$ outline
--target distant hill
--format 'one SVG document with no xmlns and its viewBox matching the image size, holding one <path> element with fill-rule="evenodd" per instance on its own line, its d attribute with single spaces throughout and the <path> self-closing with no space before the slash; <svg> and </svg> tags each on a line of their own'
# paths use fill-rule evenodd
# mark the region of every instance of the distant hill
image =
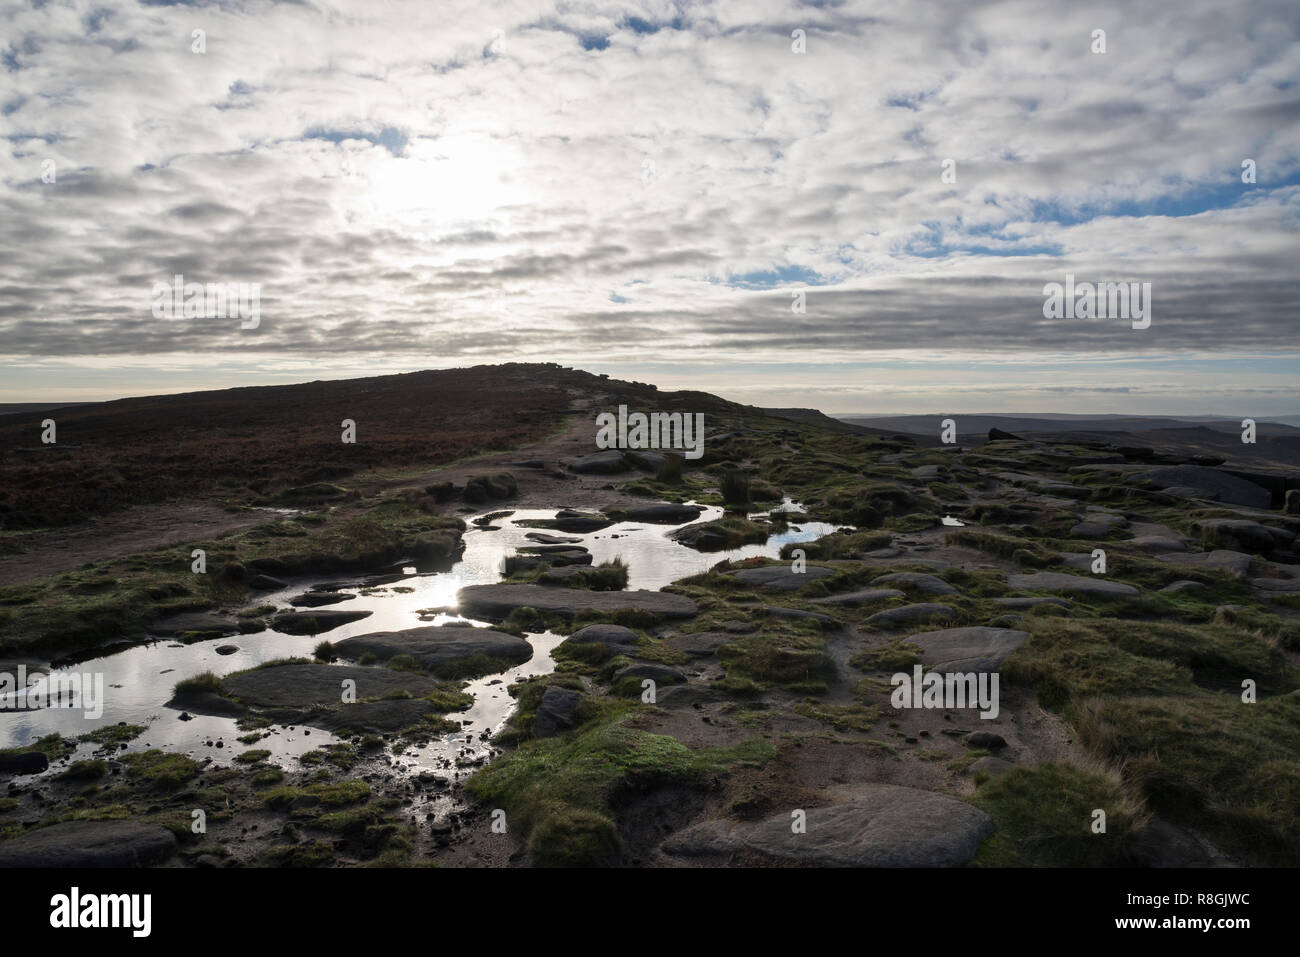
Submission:
<svg viewBox="0 0 1300 957">
<path fill-rule="evenodd" d="M 1168 453 L 1222 457 L 1230 465 L 1253 468 L 1292 469 L 1300 466 L 1300 427 L 1262 420 L 1257 422 L 1257 444 L 1242 444 L 1240 420 L 1208 416 L 1202 420 L 1152 416 L 1012 415 L 954 413 L 949 416 L 936 414 L 930 415 L 840 417 L 847 423 L 917 436 L 920 443 L 939 436 L 941 419 L 951 416 L 956 422 L 958 443 L 968 445 L 984 444 L 992 427 L 1029 439 L 1051 442 L 1089 442 L 1130 447 L 1147 447 Z"/>
<path fill-rule="evenodd" d="M 788 419 L 806 424 L 813 425 L 834 432 L 858 434 L 887 434 L 884 430 L 859 425 L 835 418 L 830 417 L 815 409 L 805 408 L 762 408 L 757 411 L 769 416 Z"/>
<path fill-rule="evenodd" d="M 0 416 L 15 414 L 29 414 L 53 409 L 87 405 L 93 403 L 83 402 L 52 401 L 48 402 L 24 403 L 0 403 Z"/>
<path fill-rule="evenodd" d="M 938 433 L 940 420 L 946 417 L 955 418 L 959 435 L 978 432 L 986 434 L 991 427 L 1014 433 L 1027 432 L 1135 432 L 1189 428 L 1203 428 L 1239 434 L 1241 419 L 1221 416 L 1188 417 L 1156 416 L 1034 414 L 935 413 L 928 415 L 866 416 L 837 416 L 840 420 L 853 425 L 919 435 L 933 435 Z M 1257 418 L 1257 433 L 1281 435 L 1300 434 L 1300 416 Z M 1287 419 L 1296 419 L 1296 424 L 1288 423 Z"/>
</svg>

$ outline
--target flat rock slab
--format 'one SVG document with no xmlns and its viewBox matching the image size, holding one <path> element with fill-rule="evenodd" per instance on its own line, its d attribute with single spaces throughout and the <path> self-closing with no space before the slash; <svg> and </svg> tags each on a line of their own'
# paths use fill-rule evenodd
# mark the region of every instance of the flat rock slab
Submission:
<svg viewBox="0 0 1300 957">
<path fill-rule="evenodd" d="M 704 510 L 702 506 L 667 503 L 659 503 L 650 505 L 634 507 L 624 510 L 623 516 L 626 521 L 654 524 L 681 524 L 695 521 Z"/>
<path fill-rule="evenodd" d="M 529 660 L 533 654 L 532 645 L 523 638 L 485 628 L 434 625 L 396 631 L 369 633 L 344 640 L 335 645 L 336 651 L 345 657 L 356 659 L 369 652 L 383 661 L 401 654 L 411 655 L 425 669 L 432 670 L 449 663 L 480 655 L 503 659 L 517 664 Z"/>
<path fill-rule="evenodd" d="M 328 631 L 370 616 L 372 611 L 313 610 L 300 612 L 282 612 L 270 620 L 271 628 L 282 633 L 297 635 L 313 635 Z"/>
<path fill-rule="evenodd" d="M 500 583 L 468 586 L 460 590 L 458 599 L 460 612 L 466 616 L 500 621 L 516 608 L 531 607 L 540 612 L 571 615 L 587 610 L 608 614 L 624 611 L 642 611 L 669 618 L 692 618 L 699 612 L 695 602 L 684 596 L 650 590 L 606 591 L 602 592 L 527 584 Z"/>
<path fill-rule="evenodd" d="M 615 474 L 628 471 L 630 467 L 622 452 L 610 450 L 595 453 L 575 459 L 566 460 L 564 463 L 570 471 L 582 474 Z"/>
<path fill-rule="evenodd" d="M 544 562 L 554 567 L 580 565 L 592 565 L 593 557 L 587 549 L 579 547 L 553 546 L 537 545 L 539 546 L 528 546 L 518 549 L 518 555 L 511 559 L 511 564 L 518 564 L 522 567 L 530 567 Z M 520 562 L 521 559 L 533 559 L 532 563 Z"/>
<path fill-rule="evenodd" d="M 1158 590 L 1162 593 L 1177 593 L 1187 591 L 1201 591 L 1205 590 L 1207 586 L 1201 582 L 1190 580 L 1179 580 Z"/>
<path fill-rule="evenodd" d="M 1290 594 L 1300 594 L 1300 579 L 1260 578 L 1250 579 L 1250 585 L 1257 590 L 1273 593 Z"/>
<path fill-rule="evenodd" d="M 1016 590 L 1061 592 L 1112 597 L 1137 597 L 1140 593 L 1136 587 L 1095 577 L 1092 578 L 1049 572 L 1030 574 L 1008 575 L 1008 586 Z"/>
<path fill-rule="evenodd" d="M 733 570 L 728 575 L 741 581 L 767 590 L 786 591 L 794 591 L 811 582 L 837 574 L 835 570 L 822 566 L 808 565 L 802 573 L 793 573 L 792 566 L 783 564 Z"/>
<path fill-rule="evenodd" d="M 794 620 L 801 619 L 813 619 L 824 628 L 831 628 L 838 627 L 838 623 L 832 617 L 823 614 L 780 606 L 764 605 L 759 606 L 759 610 L 766 612 L 769 616 L 780 619 Z"/>
<path fill-rule="evenodd" d="M 439 687 L 434 680 L 414 673 L 363 666 L 340 666 L 306 663 L 263 668 L 226 677 L 222 682 L 224 690 L 248 704 L 265 707 L 307 708 L 317 706 L 338 706 L 342 704 L 342 681 L 355 680 L 357 699 L 380 697 L 390 692 L 407 691 L 414 697 L 425 697 Z"/>
<path fill-rule="evenodd" d="M 992 819 L 982 811 L 956 798 L 908 787 L 881 784 L 864 787 L 851 803 L 808 810 L 805 834 L 792 833 L 789 813 L 778 814 L 748 829 L 741 839 L 745 848 L 771 857 L 809 865 L 840 867 L 958 867 L 970 861 L 995 828 Z"/>
<path fill-rule="evenodd" d="M 908 572 L 899 572 L 878 577 L 872 580 L 871 585 L 889 584 L 913 588 L 922 593 L 932 595 L 944 595 L 957 594 L 959 590 L 949 583 L 936 576 L 922 573 Z"/>
<path fill-rule="evenodd" d="M 1154 535 L 1142 535 L 1121 543 L 1123 545 L 1148 553 L 1183 552 L 1187 550 L 1187 546 L 1183 541 L 1169 537 Z"/>
<path fill-rule="evenodd" d="M 566 583 L 573 579 L 581 579 L 591 571 L 584 566 L 571 565 L 557 568 L 550 568 L 536 580 L 540 583 L 549 585 Z"/>
<path fill-rule="evenodd" d="M 307 607 L 312 608 L 335 604 L 354 599 L 356 595 L 343 592 L 310 591 L 290 599 L 290 604 L 296 607 Z"/>
<path fill-rule="evenodd" d="M 1223 571 L 1240 578 L 1247 574 L 1253 559 L 1251 555 L 1231 550 L 1220 549 L 1208 552 L 1159 554 L 1154 556 L 1156 560 L 1209 570 Z"/>
<path fill-rule="evenodd" d="M 1030 597 L 1007 597 L 994 599 L 995 603 L 1005 607 L 1019 609 L 1027 609 L 1042 605 L 1053 605 L 1068 609 L 1073 607 L 1073 602 L 1059 597 L 1032 596 Z"/>
<path fill-rule="evenodd" d="M 1127 523 L 1123 516 L 1109 513 L 1089 513 L 1084 519 L 1069 530 L 1069 536 L 1077 538 L 1103 538 L 1109 535 L 1114 528 L 1122 526 Z"/>
<path fill-rule="evenodd" d="M 727 633 L 713 632 L 698 633 L 677 635 L 667 640 L 667 644 L 674 649 L 682 652 L 693 657 L 708 657 L 714 655 L 719 648 L 735 639 L 735 635 Z"/>
<path fill-rule="evenodd" d="M 856 607 L 886 600 L 897 597 L 904 597 L 905 593 L 897 589 L 885 588 L 870 588 L 826 597 L 812 600 L 813 604 L 839 606 Z"/>
<path fill-rule="evenodd" d="M 1190 465 L 1178 465 L 1161 467 L 1138 473 L 1134 477 L 1147 481 L 1160 488 L 1167 490 L 1174 488 L 1192 489 L 1213 500 L 1250 507 L 1269 508 L 1272 498 L 1271 493 L 1260 485 L 1214 468 Z"/>
<path fill-rule="evenodd" d="M 919 603 L 885 610 L 869 616 L 866 620 L 866 624 L 877 627 L 904 627 L 923 622 L 944 618 L 956 618 L 957 612 L 949 606 L 937 603 Z"/>
<path fill-rule="evenodd" d="M 65 822 L 36 830 L 0 844 L 0 868 L 117 868 L 151 866 L 165 861 L 175 853 L 177 845 L 174 835 L 164 827 L 131 820 Z"/>
<path fill-rule="evenodd" d="M 525 538 L 540 544 L 552 545 L 571 544 L 580 542 L 583 539 L 570 537 L 551 535 L 546 533 L 536 532 L 530 532 L 525 534 Z"/>
<path fill-rule="evenodd" d="M 1208 543 L 1228 545 L 1234 545 L 1243 550 L 1265 552 L 1284 547 L 1295 541 L 1295 533 L 1249 520 L 1217 518 L 1195 522 L 1192 528 L 1203 536 Z"/>
<path fill-rule="evenodd" d="M 359 702 L 341 707 L 329 712 L 304 719 L 303 723 L 341 735 L 364 734 L 394 734 L 419 723 L 434 713 L 433 702 L 412 697 L 412 699 L 394 699 L 369 702 Z"/>
<path fill-rule="evenodd" d="M 174 615 L 155 622 L 149 629 L 153 634 L 165 637 L 175 637 L 187 634 L 203 638 L 212 638 L 232 636 L 241 633 L 238 619 L 233 616 L 207 612 L 193 612 Z"/>
<path fill-rule="evenodd" d="M 1027 632 L 1012 629 L 980 626 L 947 629 L 908 636 L 907 641 L 922 649 L 922 663 L 943 672 L 992 672 L 1029 637 Z"/>
</svg>

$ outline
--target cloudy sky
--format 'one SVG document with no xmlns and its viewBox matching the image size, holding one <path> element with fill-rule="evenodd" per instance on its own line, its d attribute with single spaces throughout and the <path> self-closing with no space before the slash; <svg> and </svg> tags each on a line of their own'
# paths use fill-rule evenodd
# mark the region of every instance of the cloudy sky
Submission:
<svg viewBox="0 0 1300 957">
<path fill-rule="evenodd" d="M 0 2 L 0 306 L 0 401 L 91 399 L 517 360 L 552 361 L 766 405 L 813 405 L 832 412 L 1034 411 L 1270 415 L 1300 413 L 1300 5 L 1283 2 L 817 2 L 311 2 Z M 1113 320 L 1044 318 L 1044 287 L 1072 273 L 1080 281 L 1151 282 L 1151 327 Z M 180 273 L 188 283 L 260 283 L 259 319 L 155 317 L 154 287 Z"/>
</svg>

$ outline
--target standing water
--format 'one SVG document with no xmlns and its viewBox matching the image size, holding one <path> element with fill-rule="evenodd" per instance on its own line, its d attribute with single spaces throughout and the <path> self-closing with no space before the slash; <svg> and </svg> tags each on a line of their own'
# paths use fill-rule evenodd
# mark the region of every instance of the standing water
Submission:
<svg viewBox="0 0 1300 957">
<path fill-rule="evenodd" d="M 357 635 L 459 621 L 487 627 L 489 623 L 434 609 L 455 609 L 460 588 L 501 581 L 506 557 L 533 543 L 525 535 L 536 530 L 517 524 L 521 521 L 554 518 L 555 510 L 520 509 L 479 528 L 470 516 L 463 555 L 448 571 L 413 575 L 384 586 L 364 589 L 336 608 L 371 611 L 372 615 L 317 636 L 294 636 L 273 630 L 187 644 L 159 639 L 53 671 L 53 675 L 102 675 L 104 694 L 102 714 L 92 720 L 79 707 L 17 711 L 13 694 L 0 696 L 0 748 L 23 747 L 54 731 L 73 738 L 97 728 L 124 722 L 147 728 L 127 749 L 161 748 L 224 765 L 243 749 L 234 718 L 199 715 L 182 722 L 179 711 L 166 707 L 176 681 L 207 671 L 222 676 L 283 657 L 310 657 L 322 636 L 333 642 Z M 760 543 L 720 552 L 700 553 L 668 537 L 675 526 L 625 522 L 591 533 L 560 533 L 591 552 L 595 565 L 619 557 L 629 568 L 629 589 L 658 589 L 678 579 L 704 572 L 720 561 L 777 556 L 782 545 L 816 540 L 840 527 L 822 522 L 794 523 Z M 448 770 L 458 765 L 477 764 L 491 756 L 488 740 L 511 714 L 515 703 L 506 690 L 513 681 L 553 671 L 552 651 L 564 638 L 549 631 L 524 635 L 534 648 L 533 658 L 519 666 L 467 682 L 464 690 L 475 698 L 469 709 L 445 716 L 463 727 L 421 746 L 394 745 L 399 767 L 410 772 Z M 272 726 L 255 747 L 271 751 L 271 760 L 282 763 L 340 738 L 315 728 Z M 356 575 L 298 578 L 281 590 L 259 595 L 256 603 L 289 610 L 291 598 L 318 585 L 357 580 Z M 723 515 L 722 509 L 707 506 L 696 521 L 711 521 Z M 97 745 L 81 744 L 72 759 L 87 758 Z M 787 500 L 775 511 L 798 512 L 798 505 Z M 238 651 L 220 656 L 216 647 L 236 644 Z"/>
</svg>

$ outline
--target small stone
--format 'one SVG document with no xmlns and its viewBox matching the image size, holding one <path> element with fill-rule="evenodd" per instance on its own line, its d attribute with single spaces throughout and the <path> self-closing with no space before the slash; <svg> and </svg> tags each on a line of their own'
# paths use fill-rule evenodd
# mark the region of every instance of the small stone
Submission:
<svg viewBox="0 0 1300 957">
<path fill-rule="evenodd" d="M 981 731 L 972 733 L 966 737 L 966 745 L 971 748 L 980 749 L 998 750 L 1006 747 L 1007 743 L 1003 737 L 995 733 Z"/>
</svg>

